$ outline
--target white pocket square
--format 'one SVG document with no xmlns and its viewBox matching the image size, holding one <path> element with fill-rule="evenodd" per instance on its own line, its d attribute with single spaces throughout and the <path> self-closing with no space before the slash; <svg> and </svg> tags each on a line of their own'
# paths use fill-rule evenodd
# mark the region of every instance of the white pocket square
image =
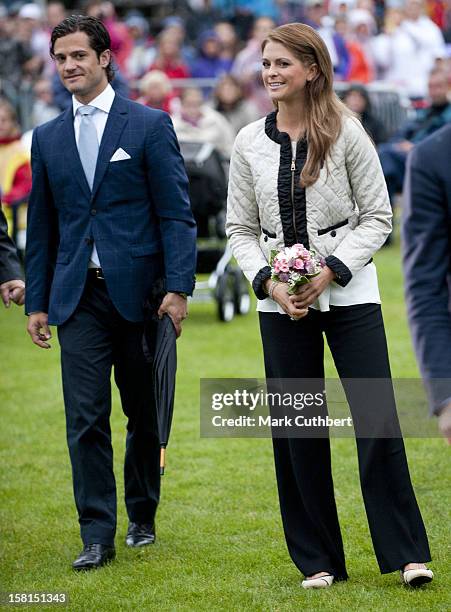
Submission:
<svg viewBox="0 0 451 612">
<path fill-rule="evenodd" d="M 126 151 L 121 148 L 120 148 L 115 151 L 115 152 L 112 157 L 111 156 L 110 162 L 115 162 L 124 160 L 131 159 L 131 157 Z"/>
</svg>

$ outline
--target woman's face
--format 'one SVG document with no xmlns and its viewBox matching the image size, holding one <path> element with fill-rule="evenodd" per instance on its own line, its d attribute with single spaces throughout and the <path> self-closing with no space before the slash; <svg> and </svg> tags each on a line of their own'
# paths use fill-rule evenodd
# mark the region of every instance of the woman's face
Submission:
<svg viewBox="0 0 451 612">
<path fill-rule="evenodd" d="M 345 104 L 354 112 L 359 114 L 363 113 L 366 108 L 367 104 L 365 97 L 358 91 L 352 90 L 347 93 L 344 99 Z"/>
<path fill-rule="evenodd" d="M 307 81 L 312 80 L 316 73 L 316 64 L 307 68 L 285 47 L 282 44 L 270 41 L 266 45 L 263 53 L 262 66 L 262 76 L 265 87 L 269 95 L 274 102 L 288 102 L 302 97 Z"/>
<path fill-rule="evenodd" d="M 220 101 L 225 104 L 232 104 L 236 102 L 241 97 L 241 93 L 240 88 L 236 86 L 234 82 L 228 80 L 224 80 L 218 87 L 217 92 L 217 96 Z"/>
</svg>

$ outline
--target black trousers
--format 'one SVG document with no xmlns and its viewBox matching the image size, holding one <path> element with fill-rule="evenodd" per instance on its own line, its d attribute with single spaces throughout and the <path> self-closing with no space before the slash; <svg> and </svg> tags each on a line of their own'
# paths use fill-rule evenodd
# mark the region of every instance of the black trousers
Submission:
<svg viewBox="0 0 451 612">
<path fill-rule="evenodd" d="M 328 342 L 340 378 L 387 379 L 391 388 L 391 376 L 382 313 L 378 303 L 341 307 L 331 307 L 330 312 L 322 312 L 311 309 L 306 317 L 298 321 L 291 321 L 289 317 L 274 313 L 260 313 L 260 324 L 267 378 L 324 378 L 324 333 Z M 328 571 L 339 579 L 347 579 L 344 551 L 334 496 L 329 438 L 274 438 L 273 443 L 277 483 L 284 531 L 289 552 L 295 564 L 304 575 L 308 576 L 321 571 Z M 356 437 L 361 487 L 372 540 L 381 573 L 390 573 L 410 562 L 426 562 L 430 560 L 430 553 L 425 529 L 411 483 L 403 441 L 400 437 L 382 438 Z M 365 402 L 359 397 L 346 392 L 354 423 L 359 423 L 359 414 L 377 411 L 379 399 L 368 394 Z M 396 411 L 393 394 L 385 393 L 385 401 L 392 401 L 392 411 Z"/>
<path fill-rule="evenodd" d="M 120 393 L 123 411 L 128 418 L 124 471 L 126 508 L 130 520 L 139 523 L 153 523 L 160 495 L 159 449 L 151 368 L 144 358 L 142 348 L 143 324 L 130 322 L 122 318 L 109 298 L 105 282 L 89 276 L 81 301 L 74 313 L 58 330 L 61 353 L 63 388 L 66 414 L 67 438 L 72 468 L 75 501 L 78 512 L 82 541 L 86 544 L 90 543 L 113 544 L 116 530 L 116 487 L 113 469 L 113 455 L 109 417 L 111 412 L 111 372 L 114 365 L 114 377 Z"/>
</svg>

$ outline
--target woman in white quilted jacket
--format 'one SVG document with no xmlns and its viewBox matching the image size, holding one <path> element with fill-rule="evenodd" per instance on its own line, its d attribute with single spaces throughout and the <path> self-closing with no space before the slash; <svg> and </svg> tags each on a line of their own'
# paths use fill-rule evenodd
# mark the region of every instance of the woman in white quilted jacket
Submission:
<svg viewBox="0 0 451 612">
<path fill-rule="evenodd" d="M 334 94 L 332 64 L 325 45 L 314 29 L 302 24 L 287 24 L 272 30 L 262 45 L 262 78 L 276 109 L 272 114 L 243 128 L 237 136 L 231 160 L 226 230 L 234 255 L 256 292 L 267 379 L 312 379 L 319 389 L 324 389 L 324 333 L 349 402 L 356 432 L 361 486 L 376 557 L 382 574 L 400 570 L 404 582 L 414 587 L 432 580 L 434 574 L 423 564 L 431 559 L 425 529 L 413 490 L 397 417 L 376 273 L 372 257 L 383 244 L 391 230 L 391 210 L 383 176 L 375 148 L 361 126 Z M 290 555 L 304 577 L 303 588 L 321 588 L 348 578 L 333 489 L 329 438 L 325 429 L 322 437 L 273 437 L 278 492 L 285 535 Z M 268 263 L 271 250 L 276 250 L 299 242 L 323 256 L 327 266 L 295 295 L 289 296 L 286 284 L 271 281 Z"/>
</svg>

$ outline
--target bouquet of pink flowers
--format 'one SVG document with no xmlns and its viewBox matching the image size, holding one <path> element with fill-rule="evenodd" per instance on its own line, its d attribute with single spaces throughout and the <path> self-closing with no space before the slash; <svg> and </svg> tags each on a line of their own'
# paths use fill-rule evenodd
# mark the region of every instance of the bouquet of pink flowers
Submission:
<svg viewBox="0 0 451 612">
<path fill-rule="evenodd" d="M 292 294 L 296 293 L 296 288 L 311 281 L 311 279 L 318 275 L 325 264 L 324 260 L 317 257 L 315 252 L 307 249 L 301 244 L 295 244 L 290 247 L 285 247 L 280 251 L 272 251 L 270 259 L 271 271 L 271 280 L 289 284 L 288 293 Z"/>
</svg>

